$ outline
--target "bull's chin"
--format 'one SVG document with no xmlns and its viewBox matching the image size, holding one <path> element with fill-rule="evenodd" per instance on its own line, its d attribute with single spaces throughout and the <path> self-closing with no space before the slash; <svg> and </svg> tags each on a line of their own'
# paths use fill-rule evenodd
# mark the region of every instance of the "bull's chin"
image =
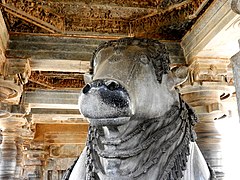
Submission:
<svg viewBox="0 0 240 180">
<path fill-rule="evenodd" d="M 129 123 L 129 121 L 131 117 L 115 117 L 117 118 L 113 117 L 114 118 L 108 117 L 110 118 L 88 118 L 88 119 L 90 123 L 90 125 L 95 126 L 120 126 L 126 124 L 128 121 Z"/>
</svg>

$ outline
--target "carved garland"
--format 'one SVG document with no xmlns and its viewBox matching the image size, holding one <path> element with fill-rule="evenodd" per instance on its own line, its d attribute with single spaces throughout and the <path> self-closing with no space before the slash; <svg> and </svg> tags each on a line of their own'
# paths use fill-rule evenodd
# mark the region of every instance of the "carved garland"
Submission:
<svg viewBox="0 0 240 180">
<path fill-rule="evenodd" d="M 179 108 L 175 106 L 161 118 L 157 119 L 151 119 L 149 124 L 149 121 L 144 122 L 137 127 L 126 139 L 117 139 L 114 144 L 118 144 L 125 141 L 130 140 L 134 136 L 139 133 L 148 126 L 153 125 L 158 121 L 160 121 L 164 118 L 169 119 L 172 115 L 174 117 L 170 125 L 155 131 L 162 135 L 161 129 L 164 133 L 170 132 L 172 128 L 179 126 L 179 121 L 181 122 L 180 127 L 178 133 L 170 137 L 170 140 L 166 140 L 169 142 L 164 142 L 160 149 L 160 155 L 156 152 L 152 160 L 134 172 L 132 178 L 134 179 L 144 174 L 155 164 L 159 163 L 159 158 L 162 153 L 166 152 L 168 146 L 169 147 L 178 140 L 181 134 L 182 137 L 179 144 L 171 154 L 168 159 L 164 168 L 163 173 L 159 175 L 159 179 L 167 180 L 172 179 L 176 180 L 182 178 L 184 169 L 186 171 L 186 164 L 188 160 L 189 153 L 189 145 L 190 141 L 195 141 L 196 135 L 193 127 L 197 122 L 197 118 L 195 114 L 191 108 L 181 99 L 181 107 Z M 86 180 L 99 180 L 98 174 L 95 172 L 95 168 L 98 167 L 97 162 L 94 161 L 94 158 L 97 158 L 99 152 L 101 157 L 101 155 L 108 157 L 117 157 L 116 152 L 108 155 L 97 150 L 96 151 L 98 144 L 96 143 L 100 135 L 98 131 L 95 127 L 89 126 L 88 137 L 86 144 L 87 148 L 86 154 L 87 154 L 85 165 L 86 165 Z M 149 146 L 148 142 L 153 141 L 157 142 L 159 137 L 154 137 L 155 133 L 147 139 L 147 145 L 142 147 L 146 150 Z M 63 178 L 65 180 L 69 178 L 75 164 L 77 163 L 77 159 L 74 164 L 69 168 Z M 210 172 L 212 180 L 215 180 L 216 178 L 214 171 L 209 167 Z M 125 152 L 125 158 L 134 156 L 137 154 L 131 153 L 131 149 L 127 154 Z M 109 142 L 103 141 L 104 144 Z"/>
<path fill-rule="evenodd" d="M 139 148 L 130 150 L 124 153 L 112 152 L 106 152 L 99 150 L 97 142 L 100 135 L 95 127 L 90 126 L 88 136 L 87 142 L 86 175 L 86 179 L 91 180 L 100 179 L 94 169 L 99 166 L 94 160 L 98 155 L 102 157 L 119 158 L 126 158 L 135 156 L 144 150 L 150 147 L 151 144 L 157 142 L 162 134 L 163 133 L 168 133 L 174 128 L 178 127 L 178 132 L 172 136 L 165 142 L 161 145 L 159 150 L 152 158 L 149 162 L 139 169 L 132 174 L 132 178 L 134 179 L 139 177 L 146 173 L 151 167 L 159 162 L 161 155 L 167 151 L 169 147 L 170 147 L 179 140 L 179 137 L 182 137 L 179 144 L 173 152 L 168 159 L 163 172 L 159 178 L 164 180 L 173 179 L 178 179 L 183 176 L 183 172 L 186 168 L 187 158 L 189 155 L 189 146 L 190 140 L 194 141 L 196 137 L 193 127 L 196 123 L 197 119 L 191 108 L 186 104 L 182 101 L 180 109 L 175 106 L 161 118 L 151 120 L 151 124 L 155 124 L 156 121 L 161 121 L 164 119 L 169 119 L 169 113 L 175 117 L 169 125 L 163 128 L 159 129 L 150 136 Z M 141 129 L 149 123 L 146 121 L 135 130 L 133 131 L 133 135 L 134 134 Z M 131 133 L 129 138 L 134 137 Z M 176 112 L 176 108 L 178 109 Z"/>
</svg>

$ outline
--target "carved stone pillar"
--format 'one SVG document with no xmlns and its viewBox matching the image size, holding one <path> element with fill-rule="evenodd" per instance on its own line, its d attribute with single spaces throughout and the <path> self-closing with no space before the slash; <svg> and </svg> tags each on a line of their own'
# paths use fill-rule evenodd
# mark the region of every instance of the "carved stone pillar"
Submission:
<svg viewBox="0 0 240 180">
<path fill-rule="evenodd" d="M 28 59 L 7 59 L 2 65 L 0 71 L 0 101 L 3 102 L 13 104 L 18 104 L 23 91 L 23 85 L 27 82 L 31 72 L 30 64 Z"/>
<path fill-rule="evenodd" d="M 22 160 L 23 168 L 23 172 L 22 176 L 26 179 L 32 179 L 30 178 L 37 179 L 42 179 L 42 168 L 44 164 L 43 163 L 45 159 L 45 155 L 46 155 L 45 151 L 41 149 L 27 149 L 23 151 L 23 162 Z"/>
<path fill-rule="evenodd" d="M 0 12 L 0 102 L 3 102 L 13 104 L 18 104 L 23 90 L 22 89 L 22 85 L 26 83 L 31 72 L 29 61 L 28 59 L 14 58 L 7 58 L 5 54 L 6 54 L 6 51 L 9 39 L 9 35 L 4 21 L 2 15 L 1 10 Z"/>
<path fill-rule="evenodd" d="M 2 141 L 0 145 L 0 179 L 19 179 L 21 172 L 21 150 L 22 144 L 21 140 L 22 126 L 26 123 L 26 119 L 22 117 L 24 116 L 23 115 L 16 106 L 14 106 L 4 103 L 0 103 L 0 109 L 1 107 L 0 116 L 0 126 L 2 138 Z"/>
<path fill-rule="evenodd" d="M 181 85 L 180 91 L 184 100 L 190 104 L 195 110 L 201 120 L 206 119 L 211 119 L 211 120 L 220 118 L 228 115 L 228 110 L 224 104 L 230 98 L 231 98 L 234 91 L 234 88 L 231 81 L 231 74 L 229 74 L 229 65 L 230 61 L 227 59 L 212 59 L 197 57 L 193 58 L 189 67 L 189 77 L 187 81 Z"/>
<path fill-rule="evenodd" d="M 1 154 L 0 173 L 0 179 L 13 179 L 15 178 L 16 160 L 17 155 L 16 138 L 17 134 L 16 130 L 12 129 L 4 129 L 6 130 L 2 131 L 2 139 L 3 137 L 2 143 L 0 147 Z"/>
<path fill-rule="evenodd" d="M 42 144 L 36 143 L 33 142 L 34 136 L 35 134 L 34 125 L 32 125 L 31 120 L 31 116 L 29 115 L 30 116 L 25 116 L 28 120 L 28 121 L 23 128 L 22 137 L 22 158 L 21 162 L 22 166 L 22 170 L 21 175 L 23 179 L 32 179 L 30 178 L 37 179 L 42 179 L 42 170 L 43 162 L 45 158 L 45 152 Z"/>
</svg>

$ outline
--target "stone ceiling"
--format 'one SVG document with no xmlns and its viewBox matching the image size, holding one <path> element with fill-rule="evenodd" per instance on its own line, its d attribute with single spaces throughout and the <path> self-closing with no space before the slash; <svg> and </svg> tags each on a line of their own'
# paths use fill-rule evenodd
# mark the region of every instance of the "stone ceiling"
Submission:
<svg viewBox="0 0 240 180">
<path fill-rule="evenodd" d="M 101 38 L 115 36 L 132 36 L 164 39 L 171 40 L 180 40 L 204 11 L 211 4 L 213 0 L 112 0 L 79 0 L 75 1 L 71 0 L 47 0 L 43 1 L 25 0 L 2 0 L 2 4 L 1 4 L 9 32 L 47 33 L 71 35 L 75 34 L 86 36 L 97 36 Z"/>
<path fill-rule="evenodd" d="M 24 0 L 2 0 L 1 7 L 3 15 L 10 37 L 9 49 L 6 55 L 9 58 L 19 57 L 25 59 L 30 57 L 32 64 L 43 65 L 38 61 L 34 63 L 34 59 L 48 59 L 50 62 L 53 59 L 63 59 L 72 60 L 81 59 L 81 73 L 88 72 L 88 65 L 92 52 L 103 39 L 107 40 L 116 38 L 129 36 L 153 38 L 164 40 L 180 41 L 183 37 L 205 10 L 209 7 L 213 0 L 123 0 L 119 1 L 101 0 L 48 0 L 44 1 Z M 61 67 L 58 73 L 55 67 L 52 74 L 52 68 L 46 69 L 42 69 L 38 66 L 29 79 L 29 83 L 25 86 L 25 90 L 46 89 L 53 89 L 76 88 L 76 82 L 81 88 L 83 84 L 83 78 L 72 69 L 74 68 L 69 68 L 66 73 Z M 60 37 L 47 40 L 42 38 L 30 38 L 17 36 L 25 33 L 33 35 L 49 35 L 53 37 Z M 81 42 L 74 42 L 70 40 L 56 41 L 56 39 L 61 39 L 61 37 L 74 37 L 87 38 Z M 53 42 L 53 44 L 46 44 L 47 41 Z M 57 63 L 63 65 L 60 61 Z"/>
</svg>

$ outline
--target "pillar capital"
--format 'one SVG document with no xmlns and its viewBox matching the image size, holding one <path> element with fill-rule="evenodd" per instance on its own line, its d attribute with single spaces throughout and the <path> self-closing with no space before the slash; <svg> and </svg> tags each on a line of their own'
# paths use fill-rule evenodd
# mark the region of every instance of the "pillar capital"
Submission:
<svg viewBox="0 0 240 180">
<path fill-rule="evenodd" d="M 23 87 L 22 86 L 27 82 L 31 72 L 30 64 L 28 59 L 7 59 L 2 65 L 0 71 L 0 100 L 1 102 L 5 102 L 13 104 L 18 104 L 23 91 Z"/>
<path fill-rule="evenodd" d="M 232 96 L 235 91 L 232 81 L 232 75 L 230 65 L 230 60 L 226 58 L 210 57 L 194 57 L 191 59 L 189 59 L 189 75 L 187 80 L 182 84 L 181 83 L 180 92 L 184 100 L 190 104 L 195 110 L 198 115 L 200 120 L 208 118 L 209 119 L 217 119 L 229 115 L 228 108 L 227 104 L 231 101 Z"/>
</svg>

